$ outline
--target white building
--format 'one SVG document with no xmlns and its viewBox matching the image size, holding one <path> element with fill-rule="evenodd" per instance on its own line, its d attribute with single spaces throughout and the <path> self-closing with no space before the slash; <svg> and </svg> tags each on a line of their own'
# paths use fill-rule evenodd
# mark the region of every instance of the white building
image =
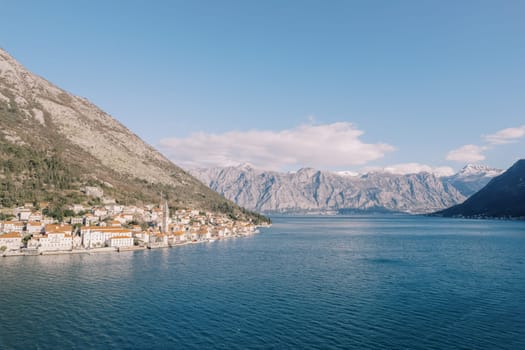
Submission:
<svg viewBox="0 0 525 350">
<path fill-rule="evenodd" d="M 26 225 L 26 232 L 29 234 L 37 234 L 41 233 L 42 229 L 44 228 L 44 224 L 41 222 L 37 222 L 29 221 Z"/>
<path fill-rule="evenodd" d="M 41 235 L 34 235 L 32 238 L 27 241 L 27 248 L 32 249 L 38 249 L 38 248 L 40 245 L 40 238 L 43 236 Z"/>
<path fill-rule="evenodd" d="M 119 248 L 128 247 L 132 247 L 134 244 L 133 237 L 129 236 L 117 236 L 115 237 L 111 237 L 109 240 L 109 246 L 112 247 Z"/>
<path fill-rule="evenodd" d="M 173 235 L 174 243 L 179 243 L 186 242 L 187 240 L 187 236 L 185 231 L 181 230 L 173 232 Z"/>
<path fill-rule="evenodd" d="M 16 208 L 14 211 L 14 215 L 21 221 L 25 221 L 29 220 L 29 216 L 31 215 L 31 209 L 20 207 L 21 208 Z"/>
<path fill-rule="evenodd" d="M 43 218 L 42 213 L 37 211 L 38 212 L 35 212 L 31 213 L 28 219 L 28 221 L 42 221 Z"/>
<path fill-rule="evenodd" d="M 74 204 L 68 208 L 73 211 L 76 214 L 80 212 L 85 210 L 84 206 L 80 204 Z"/>
<path fill-rule="evenodd" d="M 51 217 L 43 216 L 41 221 L 42 221 L 43 224 L 46 225 L 55 223 L 56 221 L 55 219 Z"/>
<path fill-rule="evenodd" d="M 93 212 L 93 215 L 99 218 L 105 218 L 108 214 L 108 210 L 105 208 L 100 207 L 93 209 L 92 214 Z"/>
<path fill-rule="evenodd" d="M 72 231 L 72 226 L 64 224 L 47 224 L 44 228 L 45 233 L 41 235 L 34 235 L 32 239 L 28 243 L 28 248 L 38 248 L 40 252 L 55 251 L 65 251 L 72 250 L 73 246 L 73 241 L 71 233 Z"/>
<path fill-rule="evenodd" d="M 2 224 L 2 231 L 5 232 L 15 232 L 22 233 L 24 229 L 24 223 L 20 221 L 4 221 Z"/>
<path fill-rule="evenodd" d="M 85 231 L 82 227 L 81 231 L 82 241 L 82 245 L 84 248 L 88 248 L 105 247 L 106 237 L 105 233 L 100 230 L 87 230 Z"/>
<path fill-rule="evenodd" d="M 48 232 L 42 236 L 39 240 L 40 245 L 38 249 L 42 252 L 51 251 L 63 251 L 72 250 L 73 246 L 72 236 L 71 234 L 67 234 L 63 232 Z"/>
<path fill-rule="evenodd" d="M 70 224 L 72 225 L 79 224 L 83 224 L 83 220 L 84 221 L 83 217 L 71 217 L 70 220 Z"/>
<path fill-rule="evenodd" d="M 19 250 L 22 244 L 22 236 L 20 233 L 16 232 L 11 232 L 4 234 L 0 235 L 0 248 L 5 247 L 6 252 L 7 251 L 12 250 Z"/>
<path fill-rule="evenodd" d="M 112 227 L 90 226 L 85 226 L 81 228 L 82 244 L 85 248 L 103 247 L 110 244 L 110 239 L 114 237 L 123 236 L 132 237 L 132 233 L 130 229 L 125 229 L 118 227 Z"/>
<path fill-rule="evenodd" d="M 203 240 L 207 240 L 211 238 L 211 234 L 207 228 L 201 228 L 197 233 L 197 239 L 202 241 Z"/>
<path fill-rule="evenodd" d="M 123 209 L 123 205 L 113 204 L 111 205 L 106 205 L 105 207 L 110 215 L 116 215 L 122 213 Z"/>
<path fill-rule="evenodd" d="M 91 226 L 95 224 L 99 223 L 99 218 L 95 216 L 92 214 L 87 214 L 83 216 L 84 222 L 82 223 L 88 226 Z"/>
<path fill-rule="evenodd" d="M 146 231 L 138 231 L 133 233 L 134 238 L 135 238 L 140 241 L 141 241 L 146 244 L 150 242 L 150 232 Z"/>
<path fill-rule="evenodd" d="M 116 226 L 119 226 L 123 224 L 125 224 L 129 221 L 131 221 L 132 220 L 127 220 L 126 217 L 122 214 L 119 215 L 115 216 L 113 221 L 115 221 L 119 223 L 120 224 Z"/>
</svg>

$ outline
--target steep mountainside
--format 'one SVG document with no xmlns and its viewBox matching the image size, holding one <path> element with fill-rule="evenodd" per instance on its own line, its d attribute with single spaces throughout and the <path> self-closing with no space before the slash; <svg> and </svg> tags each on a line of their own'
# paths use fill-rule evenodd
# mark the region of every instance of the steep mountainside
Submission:
<svg viewBox="0 0 525 350">
<path fill-rule="evenodd" d="M 357 176 L 343 175 L 311 169 L 302 169 L 295 173 L 282 173 L 261 171 L 248 166 L 194 170 L 190 172 L 213 189 L 242 206 L 262 212 L 296 213 L 305 212 L 344 212 L 348 210 L 374 210 L 419 213 L 427 213 L 462 202 L 466 198 L 451 185 L 428 173 L 404 175 L 396 175 L 385 173 L 371 173 Z"/>
<path fill-rule="evenodd" d="M 188 207 L 226 212 L 236 215 L 251 215 L 212 191 L 190 175 L 176 166 L 120 123 L 85 99 L 70 94 L 28 71 L 0 48 L 0 181 L 1 206 L 11 206 L 24 201 L 51 200 L 62 203 L 74 201 L 83 196 L 79 189 L 86 185 L 100 186 L 109 195 L 124 203 L 157 202 L 162 190 L 173 207 Z"/>
<path fill-rule="evenodd" d="M 506 172 L 490 181 L 486 186 L 463 203 L 437 213 L 437 215 L 446 216 L 469 217 L 495 217 L 518 218 L 525 219 L 525 160 L 521 159 L 510 168 Z"/>
<path fill-rule="evenodd" d="M 503 170 L 491 168 L 483 165 L 477 165 L 469 164 L 462 169 L 457 173 L 451 176 L 443 178 L 443 181 L 452 185 L 466 197 L 468 197 L 475 193 L 485 186 L 491 179 L 503 173 Z"/>
</svg>

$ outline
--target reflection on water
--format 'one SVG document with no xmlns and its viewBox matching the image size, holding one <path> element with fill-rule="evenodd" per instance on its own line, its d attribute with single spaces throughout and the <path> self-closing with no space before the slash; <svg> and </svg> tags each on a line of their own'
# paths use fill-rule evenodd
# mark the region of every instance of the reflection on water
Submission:
<svg viewBox="0 0 525 350">
<path fill-rule="evenodd" d="M 374 349 L 525 349 L 525 222 L 473 221 L 401 216 L 356 216 L 329 218 L 275 218 L 275 225 L 252 237 L 147 251 L 95 254 L 0 258 L 0 348 L 41 349 L 72 348 L 195 348 L 241 349 L 272 348 Z"/>
</svg>

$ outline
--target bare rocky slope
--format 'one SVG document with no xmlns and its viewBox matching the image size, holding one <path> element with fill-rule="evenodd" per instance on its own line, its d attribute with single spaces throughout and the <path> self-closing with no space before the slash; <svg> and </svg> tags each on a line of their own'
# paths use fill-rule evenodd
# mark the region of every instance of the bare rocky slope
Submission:
<svg viewBox="0 0 525 350">
<path fill-rule="evenodd" d="M 109 195 L 124 203 L 157 202 L 161 191 L 165 193 L 172 207 L 203 209 L 230 213 L 234 216 L 248 216 L 260 219 L 256 214 L 250 213 L 217 194 L 167 159 L 119 122 L 85 99 L 68 93 L 27 70 L 5 51 L 0 48 L 0 154 L 1 206 L 11 206 L 24 201 L 50 200 L 61 203 L 76 200 L 83 194 L 79 190 L 86 185 L 101 187 Z"/>
<path fill-rule="evenodd" d="M 429 173 L 398 175 L 381 172 L 375 172 L 355 176 L 345 175 L 308 168 L 302 169 L 295 173 L 283 173 L 259 170 L 247 165 L 235 167 L 199 169 L 189 171 L 211 188 L 237 203 L 250 209 L 262 212 L 290 214 L 297 213 L 345 213 L 355 211 L 381 211 L 415 213 L 429 213 L 455 205 L 464 201 L 472 189 L 476 191 L 485 185 L 499 170 L 482 167 L 476 170 L 470 164 L 453 177 L 441 178 Z M 467 180 L 468 186 L 460 187 Z M 464 190 L 464 195 L 456 186 Z"/>
</svg>

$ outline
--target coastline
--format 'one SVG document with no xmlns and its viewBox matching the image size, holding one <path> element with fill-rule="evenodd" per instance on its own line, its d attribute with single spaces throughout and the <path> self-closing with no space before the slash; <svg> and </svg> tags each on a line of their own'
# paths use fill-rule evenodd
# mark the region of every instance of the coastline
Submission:
<svg viewBox="0 0 525 350">
<path fill-rule="evenodd" d="M 256 231 L 248 233 L 239 233 L 235 235 L 224 237 L 220 237 L 204 240 L 192 241 L 188 241 L 172 244 L 158 244 L 128 247 L 108 247 L 85 249 L 62 250 L 52 251 L 46 251 L 40 252 L 36 250 L 17 251 L 5 252 L 0 255 L 2 258 L 26 256 L 63 255 L 86 254 L 88 255 L 102 253 L 116 253 L 132 251 L 138 251 L 152 249 L 159 249 L 174 248 L 191 244 L 212 243 L 218 241 L 236 238 L 245 238 L 261 232 L 257 228 L 262 227 L 268 228 L 272 226 L 271 225 L 257 226 Z"/>
</svg>

